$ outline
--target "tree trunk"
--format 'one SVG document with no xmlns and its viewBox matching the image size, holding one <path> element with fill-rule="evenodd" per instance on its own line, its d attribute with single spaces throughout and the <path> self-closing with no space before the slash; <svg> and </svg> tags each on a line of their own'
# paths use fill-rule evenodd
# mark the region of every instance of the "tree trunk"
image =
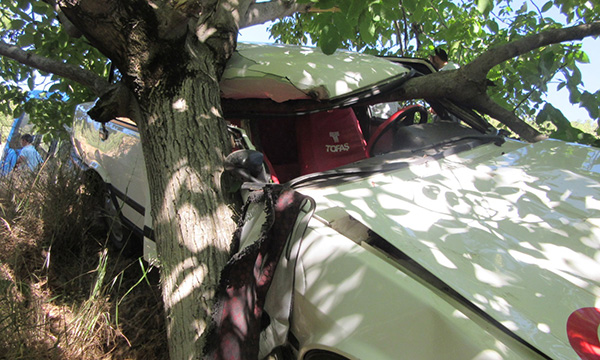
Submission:
<svg viewBox="0 0 600 360">
<path fill-rule="evenodd" d="M 156 89 L 140 104 L 141 114 L 144 119 L 139 125 L 149 182 L 153 224 L 158 247 L 163 295 L 167 319 L 170 359 L 201 359 L 204 340 L 203 334 L 209 322 L 214 297 L 221 271 L 229 257 L 229 246 L 234 229 L 233 214 L 220 181 L 223 169 L 223 159 L 230 149 L 225 124 L 221 116 L 219 90 L 216 72 L 210 50 L 197 54 L 193 68 L 200 64 L 202 69 L 191 69 L 179 84 L 167 89 Z"/>
</svg>

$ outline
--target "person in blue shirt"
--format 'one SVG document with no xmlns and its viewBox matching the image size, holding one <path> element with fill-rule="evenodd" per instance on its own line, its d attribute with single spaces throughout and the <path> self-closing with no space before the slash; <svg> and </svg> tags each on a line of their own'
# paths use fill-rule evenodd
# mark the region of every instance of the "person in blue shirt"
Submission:
<svg viewBox="0 0 600 360">
<path fill-rule="evenodd" d="M 28 134 L 21 135 L 22 148 L 20 152 L 19 156 L 16 161 L 16 166 L 19 167 L 25 163 L 30 171 L 36 171 L 39 166 L 43 163 L 43 159 L 32 145 L 33 139 L 32 135 Z"/>
<path fill-rule="evenodd" d="M 0 148 L 0 154 L 3 154 L 0 158 L 0 177 L 8 175 L 14 168 L 19 154 L 18 150 L 16 150 L 10 147 L 7 142 L 1 142 Z"/>
<path fill-rule="evenodd" d="M 13 169 L 15 167 L 16 161 L 18 157 L 18 152 L 13 149 L 9 147 L 8 147 L 4 155 L 4 159 L 0 162 L 0 176 L 5 176 L 9 174 Z"/>
</svg>

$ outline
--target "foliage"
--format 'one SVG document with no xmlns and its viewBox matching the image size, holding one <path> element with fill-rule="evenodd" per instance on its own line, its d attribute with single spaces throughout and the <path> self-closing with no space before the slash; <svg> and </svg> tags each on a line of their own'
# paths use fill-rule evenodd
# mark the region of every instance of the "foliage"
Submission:
<svg viewBox="0 0 600 360">
<path fill-rule="evenodd" d="M 137 257 L 124 255 L 105 247 L 106 231 L 93 217 L 95 201 L 89 201 L 93 194 L 81 180 L 82 176 L 70 166 L 68 162 L 53 158 L 37 174 L 17 173 L 0 179 L 0 351 L 2 359 L 59 359 L 64 360 L 109 359 L 163 359 L 167 357 L 166 337 L 156 271 L 149 273 Z"/>
<path fill-rule="evenodd" d="M 600 147 L 600 140 L 589 131 L 583 130 L 573 124 L 557 109 L 550 104 L 546 104 L 539 113 L 536 119 L 536 123 L 543 128 L 546 128 L 546 132 L 549 132 L 551 137 L 567 141 L 573 141 L 598 147 Z"/>
<path fill-rule="evenodd" d="M 11 113 L 10 115 L 2 112 L 0 112 L 0 133 L 1 139 L 2 141 L 6 141 L 8 135 L 11 127 L 14 120 Z M 11 103 L 10 101 L 6 101 L 2 104 L 10 109 Z"/>
<path fill-rule="evenodd" d="M 298 14 L 275 23 L 270 30 L 278 41 L 286 43 L 315 43 L 328 53 L 340 47 L 372 54 L 427 57 L 437 45 L 444 47 L 454 62 L 465 64 L 488 49 L 545 29 L 590 22 L 599 19 L 600 8 L 575 0 L 528 1 L 504 0 L 480 0 L 473 2 L 447 0 L 440 2 L 409 0 L 350 0 L 341 2 L 329 0 L 299 0 L 326 11 Z M 493 69 L 488 78 L 496 84 L 488 90 L 495 100 L 521 117 L 536 116 L 544 107 L 543 97 L 551 80 L 559 82 L 558 87 L 568 89 L 570 101 L 586 109 L 593 120 L 600 120 L 600 92 L 591 93 L 582 89 L 583 80 L 577 64 L 590 62 L 588 56 L 580 50 L 580 43 L 552 45 L 513 59 Z M 16 117 L 25 111 L 30 115 L 38 133 L 64 138 L 64 125 L 70 125 L 74 105 L 94 98 L 89 90 L 74 82 L 63 79 L 51 74 L 45 74 L 5 57 L 0 57 L 0 100 L 0 114 Z M 59 22 L 53 9 L 45 3 L 19 0 L 1 3 L 0 8 L 1 18 L 0 35 L 3 41 L 25 50 L 33 50 L 39 55 L 77 65 L 108 78 L 109 61 L 84 39 L 70 37 Z M 32 99 L 21 86 L 31 89 L 43 87 L 48 95 L 44 100 Z M 536 122 L 554 121 L 546 118 Z"/>
<path fill-rule="evenodd" d="M 600 19 L 600 8 L 577 0 L 526 1 L 500 0 L 481 0 L 473 2 L 446 0 L 441 2 L 409 0 L 394 1 L 388 0 L 359 0 L 339 2 L 330 0 L 302 0 L 314 3 L 315 7 L 334 10 L 299 15 L 276 22 L 270 29 L 273 36 L 279 42 L 300 44 L 313 43 L 321 47 L 327 54 L 339 47 L 380 55 L 427 57 L 437 45 L 446 49 L 452 61 L 464 65 L 490 48 L 548 29 L 591 22 Z M 494 85 L 487 90 L 493 99 L 522 118 L 540 115 L 539 124 L 550 120 L 559 129 L 565 129 L 560 117 L 548 117 L 542 97 L 547 92 L 549 82 L 559 80 L 559 88 L 566 88 L 570 94 L 569 101 L 586 109 L 593 120 L 600 121 L 600 92 L 592 93 L 582 90 L 583 80 L 577 64 L 589 62 L 589 58 L 580 48 L 580 44 L 561 43 L 541 48 L 497 66 L 487 75 Z M 581 141 L 576 132 L 559 130 L 550 133 L 563 139 Z M 565 19 L 562 23 L 556 19 Z"/>
<path fill-rule="evenodd" d="M 50 134 L 54 137 L 64 136 L 64 125 L 70 125 L 74 105 L 94 98 L 90 90 L 75 82 L 69 81 L 52 74 L 44 73 L 5 57 L 0 57 L 0 101 L 0 115 L 17 117 L 24 112 L 28 113 L 36 126 L 36 132 L 42 134 Z M 41 56 L 89 69 L 103 76 L 107 76 L 109 70 L 107 59 L 83 39 L 70 37 L 65 31 L 57 19 L 55 11 L 46 3 L 20 0 L 0 3 L 0 38 L 5 42 L 19 47 L 24 50 L 31 50 Z M 47 95 L 42 99 L 37 99 L 21 88 L 27 88 L 31 90 L 43 88 Z"/>
<path fill-rule="evenodd" d="M 71 114 L 73 114 L 76 103 L 67 99 L 59 92 L 50 93 L 46 92 L 38 93 L 35 97 L 30 97 L 17 108 L 17 109 L 30 115 L 30 122 L 34 124 L 34 133 L 44 135 L 44 140 L 49 141 L 52 139 L 68 139 L 69 135 L 64 126 L 71 126 L 72 119 Z"/>
</svg>

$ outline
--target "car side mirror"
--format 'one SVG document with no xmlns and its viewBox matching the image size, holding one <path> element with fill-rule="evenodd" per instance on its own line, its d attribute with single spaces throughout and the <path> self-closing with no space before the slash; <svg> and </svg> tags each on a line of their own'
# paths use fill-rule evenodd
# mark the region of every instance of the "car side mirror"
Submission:
<svg viewBox="0 0 600 360">
<path fill-rule="evenodd" d="M 267 183 L 269 178 L 263 165 L 264 157 L 262 153 L 258 151 L 245 149 L 235 151 L 226 157 L 224 164 L 225 170 L 232 173 L 246 182 Z"/>
</svg>

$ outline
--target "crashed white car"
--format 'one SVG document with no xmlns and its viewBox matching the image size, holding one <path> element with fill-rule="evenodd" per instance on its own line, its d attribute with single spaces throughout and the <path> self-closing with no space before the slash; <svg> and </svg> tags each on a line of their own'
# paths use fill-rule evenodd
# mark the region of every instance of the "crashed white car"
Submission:
<svg viewBox="0 0 600 360">
<path fill-rule="evenodd" d="M 530 144 L 506 138 L 474 113 L 444 100 L 399 105 L 393 102 L 393 91 L 409 78 L 433 71 L 425 60 L 380 58 L 340 51 L 328 57 L 315 48 L 240 44 L 221 81 L 223 107 L 238 149 L 228 159 L 226 168 L 247 182 L 242 188 L 245 196 L 265 183 L 281 183 L 307 197 L 284 249 L 264 306 L 268 319 L 260 336 L 260 358 L 274 352 L 299 359 L 600 359 L 600 149 L 552 140 Z M 115 119 L 104 128 L 87 117 L 90 104 L 82 104 L 75 113 L 73 140 L 79 162 L 86 170 L 97 172 L 108 185 L 107 206 L 131 229 L 144 236 L 145 257 L 151 261 L 153 252 L 145 170 L 136 125 L 127 119 Z M 256 241 L 265 217 L 265 205 L 260 202 L 249 205 L 241 231 L 241 247 Z M 113 237 L 120 242 L 123 232 L 113 223 Z"/>
</svg>

